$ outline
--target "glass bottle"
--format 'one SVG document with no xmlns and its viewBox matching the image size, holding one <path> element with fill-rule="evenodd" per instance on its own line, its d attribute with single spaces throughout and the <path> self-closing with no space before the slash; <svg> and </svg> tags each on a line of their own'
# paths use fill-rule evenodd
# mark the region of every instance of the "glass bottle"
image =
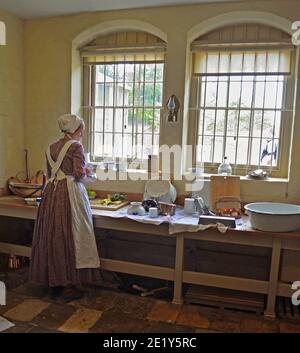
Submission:
<svg viewBox="0 0 300 353">
<path fill-rule="evenodd" d="M 231 175 L 232 173 L 232 168 L 229 163 L 226 156 L 224 156 L 223 162 L 219 165 L 218 170 L 218 174 L 221 175 Z"/>
</svg>

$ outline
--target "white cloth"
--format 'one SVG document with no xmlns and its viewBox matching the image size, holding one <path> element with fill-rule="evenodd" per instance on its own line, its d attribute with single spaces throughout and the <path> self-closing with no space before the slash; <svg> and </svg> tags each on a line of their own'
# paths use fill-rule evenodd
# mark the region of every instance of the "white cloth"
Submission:
<svg viewBox="0 0 300 353">
<path fill-rule="evenodd" d="M 169 233 L 170 235 L 178 233 L 193 232 L 201 231 L 206 230 L 212 228 L 216 228 L 221 234 L 226 233 L 228 227 L 220 223 L 204 225 L 198 224 L 199 216 L 186 216 L 181 208 L 177 208 L 174 216 L 160 216 L 156 218 L 150 218 L 148 213 L 143 216 L 135 215 L 129 215 L 127 212 L 128 207 L 127 207 L 118 211 L 105 211 L 105 216 L 113 218 L 127 218 L 139 222 L 148 224 L 159 225 L 163 223 L 169 223 Z"/>
<path fill-rule="evenodd" d="M 72 144 L 76 142 L 75 140 L 69 140 L 64 146 L 60 152 L 56 162 L 53 161 L 50 152 L 50 146 L 47 151 L 47 158 L 51 167 L 51 177 L 49 181 L 56 185 L 58 181 L 67 179 L 67 184 L 72 216 L 72 230 L 75 249 L 76 267 L 77 269 L 86 268 L 99 268 L 100 262 L 94 232 L 92 214 L 86 189 L 82 183 L 74 180 L 72 176 L 65 175 L 63 171 L 60 168 L 67 151 Z"/>
<path fill-rule="evenodd" d="M 58 119 L 58 125 L 62 132 L 67 133 L 73 133 L 79 128 L 82 123 L 83 125 L 83 121 L 79 116 L 72 114 L 63 114 L 65 115 L 61 115 Z"/>
</svg>

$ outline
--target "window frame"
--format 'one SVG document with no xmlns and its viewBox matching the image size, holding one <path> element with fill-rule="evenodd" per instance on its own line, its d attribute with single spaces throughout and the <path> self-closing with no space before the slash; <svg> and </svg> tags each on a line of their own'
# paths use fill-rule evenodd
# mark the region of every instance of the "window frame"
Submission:
<svg viewBox="0 0 300 353">
<path fill-rule="evenodd" d="M 88 64 L 83 63 L 83 114 L 86 124 L 86 133 L 83 142 L 87 149 L 91 154 L 91 160 L 97 163 L 107 159 L 114 160 L 120 157 L 108 156 L 98 156 L 93 154 L 94 148 L 94 135 L 95 113 L 95 100 L 96 90 L 92 88 L 96 86 L 96 66 L 100 64 L 105 64 L 105 62 L 102 63 Z M 166 67 L 165 60 L 145 61 L 142 63 L 149 64 L 158 63 L 163 64 L 162 77 L 162 105 L 154 108 L 160 111 L 160 115 L 159 136 L 158 140 L 159 144 L 158 148 L 161 146 L 161 131 L 163 123 L 163 113 L 164 109 L 163 105 L 165 93 L 165 89 Z M 141 168 L 146 167 L 148 159 L 144 158 L 124 157 L 129 163 L 134 162 Z M 141 60 L 135 61 L 116 61 L 112 64 L 125 63 L 123 64 L 141 63 Z M 147 107 L 143 108 L 147 110 Z"/>
<path fill-rule="evenodd" d="M 296 59 L 296 53 L 294 50 L 291 54 L 291 74 L 286 76 L 284 81 L 283 94 L 281 123 L 279 140 L 280 142 L 278 152 L 278 162 L 276 167 L 262 166 L 234 164 L 232 163 L 233 174 L 243 176 L 247 174 L 253 168 L 258 167 L 267 170 L 270 176 L 276 178 L 288 178 L 292 132 L 293 122 L 295 81 Z M 189 107 L 188 144 L 193 146 L 193 154 L 192 159 L 193 165 L 197 165 L 197 146 L 199 122 L 199 116 L 202 109 L 201 107 L 197 108 L 197 105 L 201 96 L 201 84 L 198 85 L 197 79 L 194 78 L 198 76 L 191 70 L 190 92 Z M 215 163 L 203 162 L 204 169 L 204 173 L 211 174 L 217 174 L 218 167 L 220 163 Z M 193 68 L 195 57 L 191 51 L 191 68 Z M 266 47 L 262 49 L 268 50 L 270 48 Z M 245 46 L 244 50 L 250 49 Z M 214 48 L 214 52 L 219 49 Z"/>
</svg>

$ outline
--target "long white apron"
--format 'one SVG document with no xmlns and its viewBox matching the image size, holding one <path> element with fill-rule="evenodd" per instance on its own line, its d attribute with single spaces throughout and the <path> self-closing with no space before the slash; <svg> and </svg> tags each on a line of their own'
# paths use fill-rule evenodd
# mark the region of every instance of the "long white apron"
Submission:
<svg viewBox="0 0 300 353">
<path fill-rule="evenodd" d="M 88 268 L 99 268 L 100 262 L 95 237 L 91 210 L 86 189 L 82 182 L 75 181 L 74 177 L 65 174 L 60 168 L 66 154 L 70 146 L 77 141 L 73 140 L 69 140 L 63 147 L 55 163 L 53 160 L 50 153 L 50 146 L 48 147 L 47 156 L 51 169 L 51 177 L 49 181 L 55 184 L 59 181 L 67 179 L 67 184 L 72 216 L 72 230 L 75 248 L 76 267 L 77 269 Z"/>
</svg>

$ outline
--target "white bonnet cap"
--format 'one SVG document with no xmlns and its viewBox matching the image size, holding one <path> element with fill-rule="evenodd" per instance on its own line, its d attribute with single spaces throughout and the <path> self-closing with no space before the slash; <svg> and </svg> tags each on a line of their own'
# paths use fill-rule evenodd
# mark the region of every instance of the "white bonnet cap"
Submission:
<svg viewBox="0 0 300 353">
<path fill-rule="evenodd" d="M 61 115 L 58 119 L 58 125 L 62 132 L 67 133 L 74 133 L 83 123 L 83 119 L 76 115 L 72 114 L 63 114 L 65 115 Z"/>
</svg>

